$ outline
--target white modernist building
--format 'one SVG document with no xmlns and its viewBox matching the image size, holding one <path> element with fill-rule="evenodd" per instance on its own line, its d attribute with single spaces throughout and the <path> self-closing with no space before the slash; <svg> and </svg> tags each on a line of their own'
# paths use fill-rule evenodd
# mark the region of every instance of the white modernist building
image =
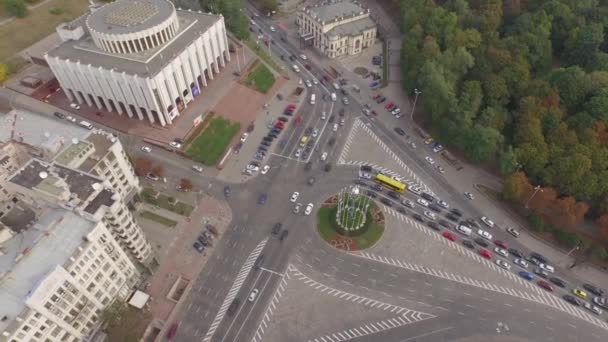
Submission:
<svg viewBox="0 0 608 342">
<path fill-rule="evenodd" d="M 118 0 L 92 10 L 90 14 L 58 27 L 57 31 L 64 43 L 46 53 L 46 60 L 70 101 L 112 112 L 164 126 L 170 124 L 202 90 L 230 59 L 227 37 L 223 17 L 199 12 L 176 10 L 173 4 L 166 0 Z"/>
<path fill-rule="evenodd" d="M 345 55 L 352 55 L 359 54 L 363 49 L 374 45 L 377 33 L 377 25 L 370 17 L 370 11 L 360 6 L 356 1 L 324 1 L 312 6 L 305 7 L 297 12 L 297 24 L 301 39 L 312 44 L 316 49 L 328 57 L 333 58 Z"/>
</svg>

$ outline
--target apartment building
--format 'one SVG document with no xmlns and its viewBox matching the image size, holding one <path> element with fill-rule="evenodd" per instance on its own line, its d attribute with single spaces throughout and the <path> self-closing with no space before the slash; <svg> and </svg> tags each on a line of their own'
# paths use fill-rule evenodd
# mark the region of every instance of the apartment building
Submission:
<svg viewBox="0 0 608 342">
<path fill-rule="evenodd" d="M 60 342 L 83 341 L 100 325 L 102 309 L 116 298 L 124 299 L 131 293 L 131 289 L 140 276 L 134 264 L 123 250 L 103 221 L 95 221 L 68 209 L 47 207 L 37 213 L 35 222 L 29 229 L 19 223 L 12 227 L 0 226 L 0 342 Z M 94 201 L 109 204 L 110 200 L 101 190 Z"/>
</svg>

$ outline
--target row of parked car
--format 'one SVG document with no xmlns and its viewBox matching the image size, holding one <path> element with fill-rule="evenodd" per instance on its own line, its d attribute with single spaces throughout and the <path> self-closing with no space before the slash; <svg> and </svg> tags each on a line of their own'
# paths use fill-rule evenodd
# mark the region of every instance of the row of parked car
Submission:
<svg viewBox="0 0 608 342">
<path fill-rule="evenodd" d="M 217 235 L 217 231 L 215 227 L 208 224 L 204 227 L 207 228 L 198 235 L 196 240 L 193 244 L 194 249 L 199 253 L 203 253 L 207 247 L 211 247 L 213 238 Z"/>
</svg>

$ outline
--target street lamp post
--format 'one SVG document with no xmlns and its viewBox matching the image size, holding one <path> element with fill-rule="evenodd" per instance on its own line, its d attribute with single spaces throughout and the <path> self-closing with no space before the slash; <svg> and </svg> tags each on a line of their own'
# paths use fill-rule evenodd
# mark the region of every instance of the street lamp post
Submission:
<svg viewBox="0 0 608 342">
<path fill-rule="evenodd" d="M 529 208 L 529 204 L 530 202 L 534 197 L 537 193 L 538 191 L 543 192 L 540 185 L 538 185 L 534 188 L 535 190 L 534 192 L 527 201 L 525 205 L 526 210 L 527 209 Z"/>
<path fill-rule="evenodd" d="M 568 256 L 576 250 L 579 250 L 580 246 L 578 245 L 575 246 L 565 255 Z"/>
<path fill-rule="evenodd" d="M 412 122 L 413 120 L 413 116 L 418 97 L 422 92 L 416 88 L 414 89 L 415 97 L 415 98 L 412 109 L 411 108 L 410 118 Z"/>
</svg>

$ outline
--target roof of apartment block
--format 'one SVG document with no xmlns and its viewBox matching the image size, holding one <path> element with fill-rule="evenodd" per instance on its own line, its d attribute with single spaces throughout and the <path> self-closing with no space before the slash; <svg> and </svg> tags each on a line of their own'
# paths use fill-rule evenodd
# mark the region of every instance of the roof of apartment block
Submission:
<svg viewBox="0 0 608 342">
<path fill-rule="evenodd" d="M 370 17 L 365 17 L 360 19 L 350 22 L 338 25 L 327 32 L 327 36 L 355 36 L 361 34 L 362 32 L 377 26 L 375 23 Z"/>
<path fill-rule="evenodd" d="M 368 11 L 363 8 L 358 4 L 350 1 L 337 1 L 335 2 L 326 2 L 313 6 L 306 7 L 305 9 L 310 11 L 312 17 L 319 21 L 327 22 L 332 21 L 337 18 L 346 17 L 363 14 Z"/>
</svg>

